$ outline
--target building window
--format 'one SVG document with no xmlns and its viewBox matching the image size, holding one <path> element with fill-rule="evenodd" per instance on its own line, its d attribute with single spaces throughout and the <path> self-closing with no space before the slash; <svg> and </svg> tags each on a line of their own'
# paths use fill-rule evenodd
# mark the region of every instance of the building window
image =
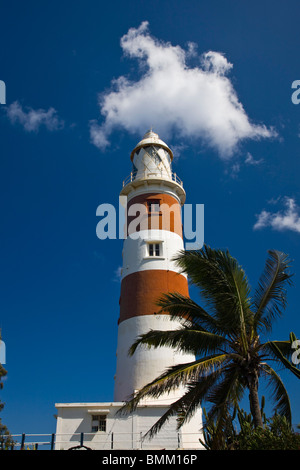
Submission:
<svg viewBox="0 0 300 470">
<path fill-rule="evenodd" d="M 99 431 L 106 432 L 106 420 L 107 416 L 105 415 L 92 415 L 92 432 L 97 432 Z"/>
<path fill-rule="evenodd" d="M 161 214 L 160 209 L 160 200 L 154 200 L 152 199 L 147 201 L 148 219 L 148 229 L 151 230 L 155 230 L 161 229 L 161 222 L 160 218 Z"/>
<path fill-rule="evenodd" d="M 147 153 L 157 166 L 162 162 L 161 157 L 158 152 L 159 151 L 159 147 L 155 146 L 149 146 L 145 148 L 145 152 L 147 152 Z"/>
<path fill-rule="evenodd" d="M 162 256 L 162 254 L 161 243 L 149 243 L 148 246 L 148 255 L 151 257 L 157 257 Z"/>
<path fill-rule="evenodd" d="M 151 201 L 147 201 L 148 213 L 150 214 L 154 213 L 155 214 L 159 214 L 160 210 L 160 201 L 158 200 L 149 200 Z"/>
</svg>

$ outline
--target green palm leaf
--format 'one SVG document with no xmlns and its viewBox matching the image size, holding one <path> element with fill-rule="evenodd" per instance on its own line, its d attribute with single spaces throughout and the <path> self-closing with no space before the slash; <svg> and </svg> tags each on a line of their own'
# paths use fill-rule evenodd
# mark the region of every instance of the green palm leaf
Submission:
<svg viewBox="0 0 300 470">
<path fill-rule="evenodd" d="M 196 383 L 191 384 L 187 385 L 185 394 L 173 403 L 171 404 L 169 408 L 162 416 L 150 429 L 145 436 L 151 438 L 157 433 L 158 433 L 165 423 L 173 416 L 177 416 L 177 429 L 180 429 L 183 425 L 186 422 L 192 417 L 196 409 L 198 409 L 201 404 L 204 395 L 203 388 Z M 215 381 L 215 377 L 210 383 L 207 380 L 205 384 L 207 386 L 211 386 L 211 382 Z"/>
<path fill-rule="evenodd" d="M 214 332 L 220 331 L 220 327 L 214 317 L 208 313 L 205 309 L 200 306 L 189 297 L 187 297 L 179 293 L 166 293 L 157 301 L 157 305 L 161 307 L 160 313 L 169 313 L 171 319 L 175 319 L 180 321 L 183 323 L 190 322 L 208 330 Z"/>
<path fill-rule="evenodd" d="M 226 345 L 227 341 L 224 337 L 202 330 L 191 329 L 187 326 L 176 330 L 159 331 L 155 330 L 151 330 L 147 333 L 138 337 L 129 350 L 129 355 L 133 355 L 140 344 L 149 347 L 171 347 L 184 353 L 190 353 L 196 356 L 200 355 L 205 355 L 214 353 L 223 346 Z"/>
<path fill-rule="evenodd" d="M 213 404 L 206 418 L 206 426 L 209 426 L 213 423 L 215 423 L 215 428 L 214 437 L 212 445 L 213 448 L 219 448 L 223 439 L 223 431 L 226 425 L 230 413 L 230 409 L 237 406 L 243 395 L 244 388 L 241 383 L 238 369 L 229 366 L 224 372 L 221 378 L 214 387 L 212 387 L 209 394 L 207 394 L 207 400 Z"/>
<path fill-rule="evenodd" d="M 273 395 L 276 405 L 276 410 L 280 414 L 286 417 L 290 425 L 292 421 L 292 416 L 289 397 L 287 392 L 281 379 L 279 376 L 268 364 L 265 363 L 261 365 L 263 369 L 268 376 L 269 380 L 269 384 L 273 390 Z"/>
<path fill-rule="evenodd" d="M 265 343 L 265 349 L 269 348 L 269 350 L 273 353 L 274 357 L 280 361 L 285 367 L 285 368 L 289 370 L 298 378 L 300 378 L 300 370 L 287 359 L 284 355 L 278 344 L 278 342 L 273 341 L 269 341 L 271 342 Z"/>
<path fill-rule="evenodd" d="M 286 306 L 286 284 L 290 285 L 292 275 L 289 273 L 290 261 L 286 254 L 273 250 L 269 250 L 269 257 L 266 261 L 265 267 L 255 292 L 253 304 L 255 310 L 255 314 L 254 318 L 256 326 L 263 326 L 267 331 L 271 331 L 272 323 L 276 317 L 281 316 Z"/>
<path fill-rule="evenodd" d="M 289 361 L 290 360 L 293 353 L 293 350 L 291 346 L 291 341 L 279 341 L 273 340 L 275 341 L 269 341 L 261 345 L 261 349 L 266 353 L 270 355 L 273 359 L 281 361 L 281 359 L 282 355 L 286 357 Z M 279 356 L 278 351 L 279 350 L 281 354 Z M 273 347 L 276 346 L 276 349 Z"/>
<path fill-rule="evenodd" d="M 176 390 L 181 385 L 186 385 L 191 382 L 199 380 L 202 374 L 205 377 L 214 370 L 218 371 L 220 367 L 227 359 L 227 354 L 217 354 L 187 363 L 176 365 L 169 368 L 161 375 L 132 395 L 119 411 L 121 414 L 134 411 L 142 398 L 147 397 L 155 398 L 165 393 L 168 393 L 172 390 Z"/>
<path fill-rule="evenodd" d="M 234 258 L 230 255 L 228 251 L 214 250 L 205 245 L 201 250 L 182 252 L 175 258 L 175 260 L 184 273 L 188 274 L 190 282 L 199 288 L 201 296 L 210 310 L 211 314 L 214 318 L 216 323 L 222 331 L 230 333 L 237 330 L 241 331 L 245 339 L 247 323 L 251 322 L 250 301 L 249 297 L 250 289 L 247 279 L 243 270 Z"/>
</svg>

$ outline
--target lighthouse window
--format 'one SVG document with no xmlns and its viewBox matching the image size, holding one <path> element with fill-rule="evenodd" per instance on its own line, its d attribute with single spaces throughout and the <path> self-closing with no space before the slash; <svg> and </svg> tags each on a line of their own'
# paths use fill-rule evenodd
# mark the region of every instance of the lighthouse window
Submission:
<svg viewBox="0 0 300 470">
<path fill-rule="evenodd" d="M 106 432 L 106 420 L 107 416 L 105 415 L 92 415 L 92 432 L 97 432 L 99 431 Z"/>
<path fill-rule="evenodd" d="M 150 146 L 148 147 L 146 147 L 145 150 L 152 159 L 156 164 L 157 166 L 160 162 L 161 164 L 161 158 L 158 152 L 159 148 L 160 147 Z"/>
<path fill-rule="evenodd" d="M 149 255 L 150 257 L 161 256 L 161 244 L 159 243 L 149 243 L 148 245 L 149 251 Z"/>
<path fill-rule="evenodd" d="M 160 211 L 160 201 L 158 200 L 152 200 L 147 202 L 148 208 L 148 212 L 151 213 L 159 213 Z"/>
</svg>

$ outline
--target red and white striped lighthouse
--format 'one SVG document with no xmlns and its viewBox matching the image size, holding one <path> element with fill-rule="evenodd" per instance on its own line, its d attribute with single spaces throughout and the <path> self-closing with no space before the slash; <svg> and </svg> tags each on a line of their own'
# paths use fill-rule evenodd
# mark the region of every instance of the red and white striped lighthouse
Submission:
<svg viewBox="0 0 300 470">
<path fill-rule="evenodd" d="M 164 293 L 175 292 L 188 296 L 188 285 L 186 276 L 180 272 L 173 259 L 178 252 L 184 248 L 181 215 L 181 208 L 185 201 L 185 193 L 182 183 L 172 171 L 171 166 L 173 155 L 171 150 L 155 133 L 149 130 L 131 153 L 133 170 L 129 178 L 124 181 L 120 199 L 128 215 L 125 227 L 128 236 L 124 238 L 119 320 L 118 327 L 117 359 L 113 402 L 58 403 L 57 435 L 68 436 L 56 444 L 57 448 L 72 448 L 78 432 L 90 434 L 88 446 L 94 449 L 196 449 L 203 448 L 198 439 L 202 434 L 202 411 L 199 407 L 189 421 L 183 424 L 178 431 L 177 416 L 172 416 L 153 438 L 146 439 L 147 432 L 169 410 L 169 405 L 182 397 L 187 391 L 184 386 L 157 398 L 147 398 L 140 401 L 134 413 L 127 417 L 119 416 L 118 411 L 131 395 L 156 378 L 171 366 L 194 361 L 195 357 L 189 354 L 183 354 L 169 347 L 149 348 L 139 345 L 132 357 L 127 354 L 137 337 L 151 330 L 166 330 L 177 329 L 180 325 L 180 321 L 172 321 L 169 315 L 160 313 L 157 301 Z"/>
<path fill-rule="evenodd" d="M 179 353 L 170 348 L 147 349 L 140 346 L 132 357 L 128 356 L 128 350 L 138 336 L 152 329 L 159 330 L 177 329 L 180 323 L 171 321 L 168 314 L 158 314 L 159 308 L 156 303 L 161 295 L 168 292 L 177 292 L 188 296 L 188 284 L 186 276 L 180 273 L 178 268 L 172 259 L 176 253 L 184 248 L 182 231 L 181 208 L 185 201 L 185 192 L 181 181 L 172 171 L 171 166 L 173 155 L 169 147 L 152 130 L 147 132 L 131 153 L 133 169 L 129 179 L 123 183 L 122 196 L 126 196 L 128 213 L 127 226 L 130 232 L 124 240 L 120 303 L 120 314 L 118 328 L 117 361 L 114 392 L 114 401 L 119 402 L 125 401 L 131 394 L 157 377 L 169 366 L 194 360 L 193 356 Z M 136 204 L 142 205 L 144 211 L 141 223 L 130 230 L 130 225 L 133 220 Z M 180 396 L 181 390 L 162 398 L 163 403 L 170 403 Z"/>
</svg>

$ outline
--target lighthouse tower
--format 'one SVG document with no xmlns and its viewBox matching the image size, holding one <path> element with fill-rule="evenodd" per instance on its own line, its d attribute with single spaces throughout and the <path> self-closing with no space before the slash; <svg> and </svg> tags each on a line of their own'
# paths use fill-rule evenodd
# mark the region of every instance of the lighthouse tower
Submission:
<svg viewBox="0 0 300 470">
<path fill-rule="evenodd" d="M 170 366 L 194 360 L 191 355 L 182 354 L 169 347 L 151 349 L 139 346 L 133 356 L 128 356 L 128 350 L 138 336 L 151 330 L 167 330 L 179 328 L 179 322 L 171 321 L 169 315 L 159 313 L 158 300 L 164 293 L 175 292 L 188 296 L 188 285 L 186 276 L 180 272 L 173 260 L 174 255 L 184 248 L 181 215 L 181 207 L 186 199 L 182 183 L 171 168 L 173 154 L 169 147 L 150 129 L 131 152 L 132 172 L 129 178 L 124 181 L 121 196 L 127 197 L 127 236 L 124 240 L 120 303 L 120 313 L 118 325 L 117 363 L 114 390 L 114 401 L 121 402 L 127 400 L 131 394 L 157 377 Z M 180 396 L 182 389 L 176 392 L 160 398 L 159 402 L 170 403 Z M 138 224 L 136 217 L 139 213 Z"/>
<path fill-rule="evenodd" d="M 197 410 L 191 419 L 178 430 L 176 416 L 172 416 L 159 432 L 151 439 L 144 439 L 150 429 L 169 408 L 170 404 L 181 397 L 186 390 L 182 388 L 154 399 L 146 399 L 141 401 L 134 412 L 124 418 L 117 413 L 133 393 L 160 375 L 169 367 L 194 360 L 193 355 L 183 354 L 169 347 L 149 348 L 140 345 L 132 356 L 128 356 L 128 351 L 137 338 L 150 330 L 166 330 L 177 329 L 180 325 L 180 321 L 173 321 L 167 313 L 162 314 L 156 302 L 164 293 L 175 292 L 188 296 L 188 285 L 186 276 L 180 272 L 172 257 L 184 248 L 181 215 L 181 209 L 186 197 L 182 182 L 171 170 L 173 155 L 169 147 L 152 130 L 147 132 L 131 153 L 132 171 L 129 177 L 124 181 L 120 199 L 126 210 L 126 219 L 123 250 L 123 258 L 118 329 L 117 356 L 116 371 L 114 381 L 114 402 L 56 403 L 57 413 L 56 449 L 64 449 L 73 448 L 80 439 L 80 444 L 94 449 L 198 449 L 202 447 L 199 441 L 201 434 L 202 416 L 201 409 Z"/>
</svg>

